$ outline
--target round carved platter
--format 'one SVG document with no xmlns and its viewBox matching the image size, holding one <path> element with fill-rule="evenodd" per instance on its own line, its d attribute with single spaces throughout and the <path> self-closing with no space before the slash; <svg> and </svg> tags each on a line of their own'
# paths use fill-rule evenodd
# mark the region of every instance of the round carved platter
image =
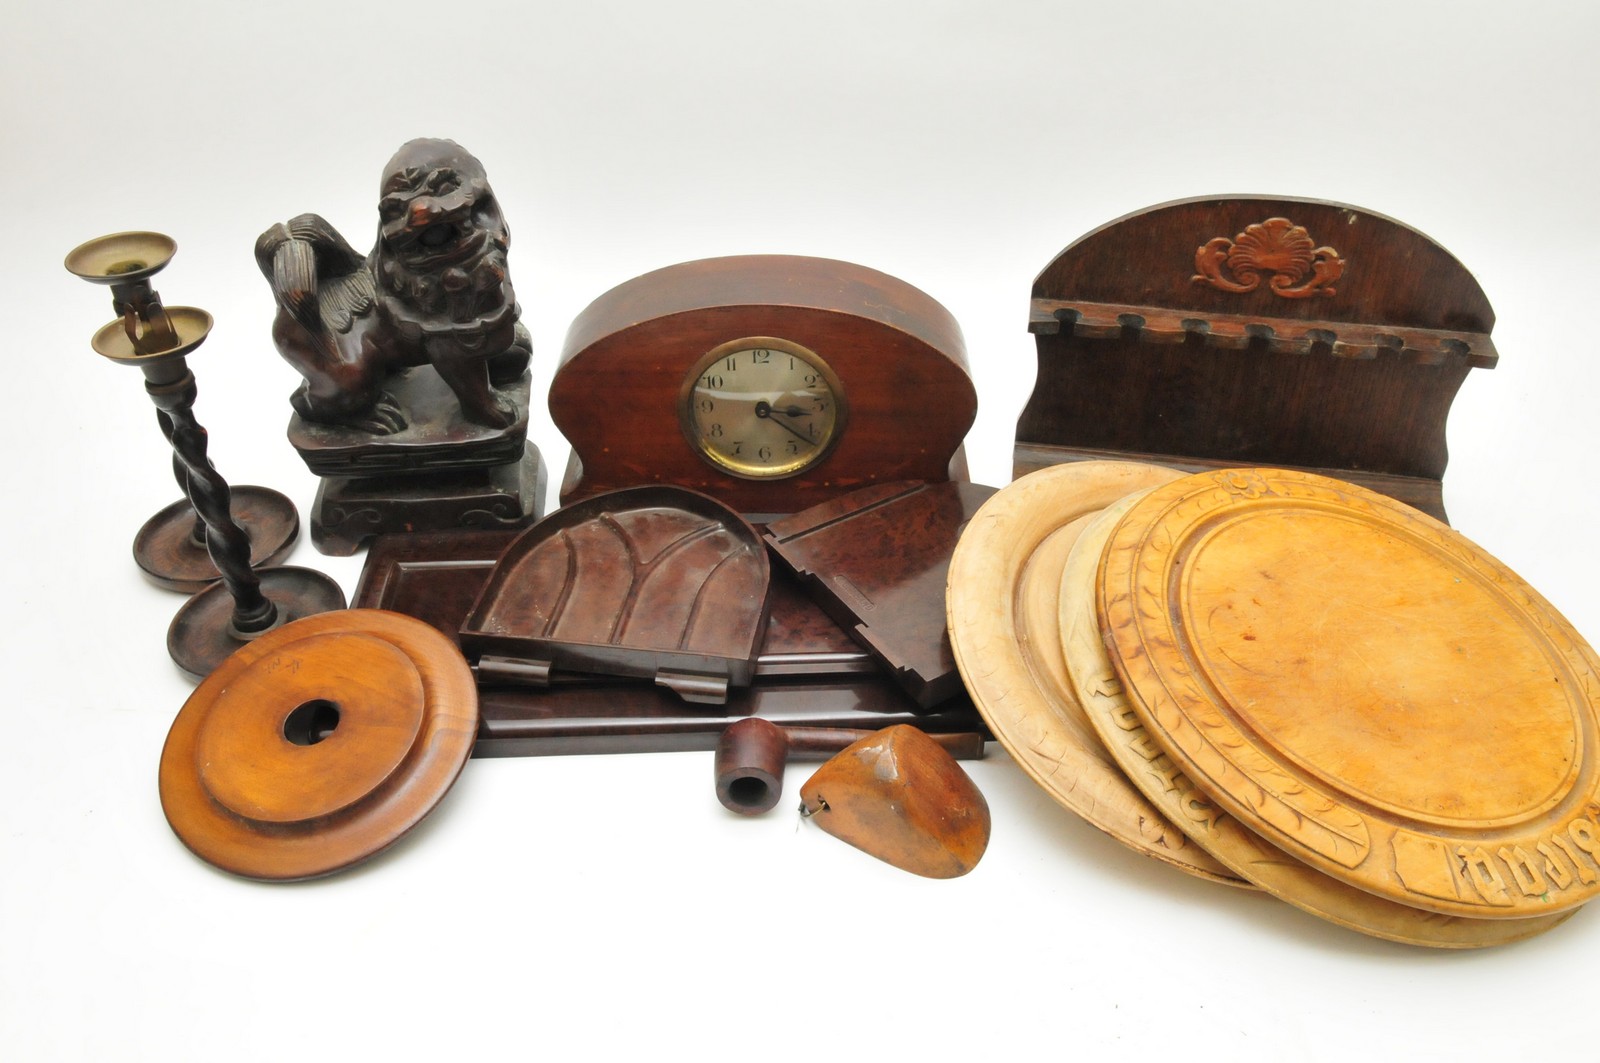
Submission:
<svg viewBox="0 0 1600 1063">
<path fill-rule="evenodd" d="M 1127 494 L 1181 477 L 1170 469 L 1128 462 L 1088 461 L 1054 466 L 1019 479 L 989 499 L 969 523 L 952 556 L 947 585 L 947 615 L 953 653 L 965 685 L 995 736 L 1024 771 L 1059 802 L 1125 845 L 1199 877 L 1248 888 L 1247 884 L 1195 845 L 1133 787 L 1109 757 L 1071 693 L 1059 646 L 1055 600 L 1061 567 L 1082 524 L 1102 508 Z"/>
<path fill-rule="evenodd" d="M 162 804 L 172 829 L 195 854 L 223 870 L 255 879 L 292 880 L 321 876 L 352 866 L 387 848 L 423 819 L 449 791 L 472 750 L 478 723 L 477 691 L 469 668 L 457 648 L 432 626 L 400 614 L 374 610 L 351 610 L 320 614 L 279 627 L 235 652 L 201 683 L 176 717 L 162 754 L 159 777 Z"/>
<path fill-rule="evenodd" d="M 1520 578 L 1453 530 L 1388 498 L 1329 478 L 1277 470 L 1234 470 L 1198 475 L 1155 490 L 1131 510 L 1113 534 L 1102 558 L 1097 605 L 1111 660 L 1140 720 L 1177 768 L 1220 807 L 1288 854 L 1355 887 L 1408 906 L 1476 918 L 1541 916 L 1574 909 L 1600 890 L 1600 770 L 1596 763 L 1596 657 L 1561 616 Z"/>
<path fill-rule="evenodd" d="M 1079 536 L 1059 577 L 1060 634 L 1073 692 L 1117 764 L 1163 815 L 1180 824 L 1192 839 L 1224 865 L 1274 895 L 1310 913 L 1350 929 L 1392 941 L 1441 948 L 1469 948 L 1511 943 L 1542 933 L 1570 917 L 1570 912 L 1514 920 L 1470 918 L 1440 914 L 1379 897 L 1325 874 L 1271 846 L 1209 800 L 1160 748 L 1129 704 L 1100 636 L 1095 594 L 1104 547 L 1119 521 L 1148 491 L 1115 503 L 1091 520 Z"/>
</svg>

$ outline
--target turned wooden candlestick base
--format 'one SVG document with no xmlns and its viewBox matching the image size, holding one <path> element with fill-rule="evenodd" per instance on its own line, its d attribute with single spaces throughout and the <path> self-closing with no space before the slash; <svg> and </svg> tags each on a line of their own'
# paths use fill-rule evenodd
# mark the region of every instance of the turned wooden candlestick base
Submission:
<svg viewBox="0 0 1600 1063">
<path fill-rule="evenodd" d="M 151 517 L 138 531 L 133 544 L 133 558 L 147 580 L 161 588 L 193 594 L 220 580 L 221 573 L 211 559 L 204 538 L 204 526 L 186 497 L 167 506 Z M 231 488 L 231 515 L 250 540 L 250 564 L 257 569 L 279 565 L 288 557 L 299 535 L 299 515 L 291 500 L 279 492 L 258 485 Z"/>
<path fill-rule="evenodd" d="M 230 622 L 237 603 L 226 586 L 218 581 L 194 596 L 176 614 L 168 630 L 167 648 L 178 668 L 198 679 L 211 673 L 223 660 L 262 633 L 241 633 Z M 295 567 L 282 567 L 257 571 L 261 594 L 275 607 L 277 620 L 268 630 L 307 616 L 344 609 L 347 601 L 337 582 L 317 571 Z"/>
</svg>

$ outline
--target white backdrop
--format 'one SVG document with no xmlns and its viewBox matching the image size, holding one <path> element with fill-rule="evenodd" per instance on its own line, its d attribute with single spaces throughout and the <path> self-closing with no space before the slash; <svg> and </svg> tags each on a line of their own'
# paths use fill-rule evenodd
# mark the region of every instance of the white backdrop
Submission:
<svg viewBox="0 0 1600 1063">
<path fill-rule="evenodd" d="M 927 1056 L 1256 1059 L 1580 1057 L 1593 1054 L 1592 959 L 1600 945 L 1600 915 L 1585 912 L 1544 938 L 1495 952 L 1441 955 L 1364 939 L 1268 901 L 1189 879 L 1133 855 L 1058 808 L 999 752 L 970 769 L 996 815 L 989 854 L 968 878 L 932 883 L 892 870 L 807 827 L 787 811 L 806 768 L 792 769 L 781 812 L 743 821 L 714 802 L 708 754 L 473 761 L 435 816 L 400 846 L 358 871 L 301 887 L 269 887 L 229 878 L 192 858 L 164 825 L 155 769 L 168 724 L 190 689 L 163 654 L 164 628 L 181 599 L 143 584 L 126 553 L 135 528 L 176 493 L 140 379 L 88 350 L 110 302 L 60 268 L 66 250 L 98 233 L 145 227 L 173 234 L 181 250 L 156 284 L 168 302 L 210 309 L 218 326 L 193 363 L 215 463 L 232 482 L 283 489 L 307 512 L 316 484 L 283 438 L 294 374 L 269 346 L 272 300 L 250 254 L 267 224 L 314 209 L 366 247 L 382 163 L 411 136 L 451 136 L 483 159 L 515 233 L 511 269 L 536 346 L 535 393 L 543 395 L 568 321 L 613 283 L 673 262 L 729 253 L 798 253 L 858 261 L 921 286 L 962 322 L 981 402 L 969 449 L 975 480 L 1005 483 L 1015 419 L 1033 381 L 1026 321 L 1030 279 L 1070 240 L 1114 216 L 1174 197 L 1245 191 L 1346 200 L 1427 231 L 1474 271 L 1497 310 L 1501 367 L 1469 377 L 1452 414 L 1446 501 L 1455 524 L 1525 576 L 1591 637 L 1600 638 L 1600 570 L 1591 547 L 1600 504 L 1588 480 L 1597 378 L 1593 314 L 1600 8 L 1582 3 L 1126 3 L 962 2 L 662 3 L 76 3 L 9 11 L 0 34 L 0 198 L 9 208 L 2 293 L 12 387 L 0 570 L 7 691 L 0 774 L 0 1054 L 10 1059 L 406 1058 L 475 1052 L 557 1059 L 748 1053 L 759 1058 Z M 327 570 L 352 591 L 361 560 L 323 558 L 302 541 L 293 562 Z M 545 422 L 535 436 L 558 480 L 567 445 Z"/>
</svg>

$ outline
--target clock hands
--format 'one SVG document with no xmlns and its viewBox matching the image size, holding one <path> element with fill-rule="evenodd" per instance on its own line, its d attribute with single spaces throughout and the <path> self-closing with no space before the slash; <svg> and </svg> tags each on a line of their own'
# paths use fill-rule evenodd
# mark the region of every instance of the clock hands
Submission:
<svg viewBox="0 0 1600 1063">
<path fill-rule="evenodd" d="M 754 412 L 757 418 L 770 420 L 786 430 L 810 446 L 815 445 L 810 438 L 785 420 L 776 418 L 774 414 L 781 414 L 787 417 L 796 417 L 803 416 L 808 412 L 795 405 L 791 405 L 785 409 L 778 409 L 765 400 L 757 401 Z"/>
</svg>

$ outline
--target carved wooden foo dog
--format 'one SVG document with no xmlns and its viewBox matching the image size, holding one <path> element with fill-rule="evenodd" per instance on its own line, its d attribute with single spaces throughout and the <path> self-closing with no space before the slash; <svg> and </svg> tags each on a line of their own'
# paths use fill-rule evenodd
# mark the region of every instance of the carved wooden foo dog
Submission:
<svg viewBox="0 0 1600 1063">
<path fill-rule="evenodd" d="M 366 537 L 385 531 L 521 525 L 537 517 L 544 473 L 537 449 L 527 442 L 530 343 L 506 268 L 509 231 L 479 160 L 450 140 L 419 139 L 405 144 L 387 164 L 380 188 L 378 240 L 365 259 L 322 217 L 309 213 L 269 229 L 256 241 L 256 259 L 279 304 L 272 336 L 279 352 L 306 380 L 293 396 L 290 439 L 313 472 L 325 477 L 312 520 L 313 541 L 324 552 L 350 554 Z"/>
</svg>

